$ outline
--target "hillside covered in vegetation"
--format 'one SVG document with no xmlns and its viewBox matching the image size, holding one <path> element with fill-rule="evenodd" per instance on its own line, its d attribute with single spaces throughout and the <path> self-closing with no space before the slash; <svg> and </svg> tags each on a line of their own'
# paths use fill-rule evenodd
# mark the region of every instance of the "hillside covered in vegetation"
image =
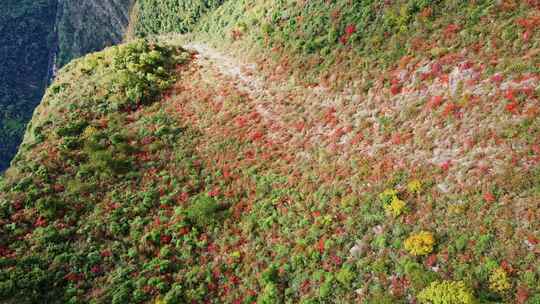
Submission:
<svg viewBox="0 0 540 304">
<path fill-rule="evenodd" d="M 0 183 L 0 300 L 11 303 L 382 303 L 456 304 L 487 303 L 540 304 L 540 120 L 540 3 L 536 1 L 429 1 L 411 0 L 389 1 L 212 1 L 138 0 L 131 12 L 128 43 L 77 59 L 65 66 L 37 109 L 25 135 L 22 147 Z"/>
</svg>

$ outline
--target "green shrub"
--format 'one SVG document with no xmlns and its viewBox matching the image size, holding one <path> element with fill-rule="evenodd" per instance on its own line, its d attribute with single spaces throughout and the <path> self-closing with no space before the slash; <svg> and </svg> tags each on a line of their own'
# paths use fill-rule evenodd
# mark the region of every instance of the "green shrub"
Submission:
<svg viewBox="0 0 540 304">
<path fill-rule="evenodd" d="M 279 291 L 276 285 L 271 283 L 270 283 L 266 285 L 265 285 L 262 291 L 257 299 L 257 304 L 270 304 L 281 303 L 279 295 Z"/>
<path fill-rule="evenodd" d="M 219 213 L 225 209 L 224 206 L 219 205 L 215 199 L 206 194 L 201 194 L 195 198 L 195 199 L 187 209 L 186 212 L 186 217 L 193 225 L 203 229 L 209 226 L 216 224 L 220 216 Z"/>
<path fill-rule="evenodd" d="M 178 284 L 174 284 L 170 290 L 166 293 L 162 301 L 166 304 L 180 304 L 185 303 L 184 300 L 182 286 Z"/>
<path fill-rule="evenodd" d="M 82 147 L 82 142 L 80 138 L 78 137 L 73 136 L 63 137 L 63 142 L 60 147 L 64 150 L 76 150 Z"/>
<path fill-rule="evenodd" d="M 76 122 L 71 122 L 66 125 L 66 126 L 59 128 L 57 132 L 56 132 L 58 136 L 64 137 L 71 136 L 79 136 L 84 130 L 88 125 L 88 122 L 84 121 L 78 121 Z"/>
<path fill-rule="evenodd" d="M 114 90 L 113 92 L 121 94 L 128 98 L 118 100 L 117 102 L 120 109 L 130 104 L 147 104 L 153 100 L 160 92 L 170 86 L 174 80 L 173 74 L 171 72 L 176 64 L 182 63 L 182 58 L 178 57 L 178 50 L 172 47 L 152 44 L 144 40 L 137 40 L 137 41 L 118 47 L 113 48 L 112 68 L 114 73 L 110 87 Z"/>
<path fill-rule="evenodd" d="M 355 274 L 351 271 L 350 267 L 343 267 L 338 273 L 336 276 L 337 281 L 341 283 L 344 287 L 349 288 L 355 276 Z"/>
</svg>

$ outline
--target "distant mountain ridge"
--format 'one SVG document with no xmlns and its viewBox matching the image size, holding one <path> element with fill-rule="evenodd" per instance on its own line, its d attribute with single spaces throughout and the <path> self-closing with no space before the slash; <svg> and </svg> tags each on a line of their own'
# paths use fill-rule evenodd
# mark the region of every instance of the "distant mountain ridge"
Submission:
<svg viewBox="0 0 540 304">
<path fill-rule="evenodd" d="M 128 22 L 129 13 L 133 0 L 7 0 L 0 3 L 0 59 L 3 63 L 0 67 L 0 172 L 5 169 L 16 152 L 27 122 L 30 118 L 34 109 L 40 101 L 52 75 L 52 71 L 64 65 L 73 59 L 122 41 Z"/>
<path fill-rule="evenodd" d="M 113 45 L 122 41 L 129 19 L 129 13 L 133 0 L 93 0 L 89 1 L 65 0 L 59 0 L 58 27 L 57 31 L 59 43 L 57 66 L 63 66 L 73 59 L 94 51 L 100 50 L 107 46 Z"/>
<path fill-rule="evenodd" d="M 0 106 L 0 172 L 7 167 L 11 158 L 15 154 L 26 123 L 31 117 L 34 108 L 40 101 L 43 93 L 48 83 L 48 76 L 51 64 L 52 50 L 55 44 L 54 26 L 56 17 L 57 0 L 7 0 L 0 3 Z"/>
</svg>

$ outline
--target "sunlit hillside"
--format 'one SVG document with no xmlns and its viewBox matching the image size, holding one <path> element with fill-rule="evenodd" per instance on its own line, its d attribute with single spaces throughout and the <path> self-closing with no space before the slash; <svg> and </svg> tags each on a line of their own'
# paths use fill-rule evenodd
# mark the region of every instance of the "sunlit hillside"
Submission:
<svg viewBox="0 0 540 304">
<path fill-rule="evenodd" d="M 347 1 L 272 1 L 138 0 L 132 9 L 125 43 L 72 61 L 62 69 L 35 111 L 18 153 L 0 183 L 0 302 L 11 303 L 369 303 L 454 304 L 493 303 L 540 304 L 540 105 L 540 3 L 536 1 Z"/>
</svg>

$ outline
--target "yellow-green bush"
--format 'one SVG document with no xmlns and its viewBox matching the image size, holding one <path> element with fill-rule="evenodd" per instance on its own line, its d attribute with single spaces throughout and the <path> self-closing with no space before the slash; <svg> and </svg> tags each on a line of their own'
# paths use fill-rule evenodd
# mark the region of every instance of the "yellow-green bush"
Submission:
<svg viewBox="0 0 540 304">
<path fill-rule="evenodd" d="M 421 181 L 417 179 L 414 179 L 407 184 L 407 190 L 411 193 L 420 193 L 421 189 L 422 191 L 422 186 L 423 186 Z"/>
<path fill-rule="evenodd" d="M 399 199 L 397 190 L 391 189 L 387 189 L 378 195 L 383 204 L 383 207 L 386 212 L 394 217 L 400 216 L 406 209 L 406 204 L 404 200 Z"/>
<path fill-rule="evenodd" d="M 398 192 L 396 190 L 392 189 L 387 189 L 380 193 L 379 195 L 379 199 L 384 203 L 389 203 L 394 199 L 392 198 L 397 197 Z"/>
<path fill-rule="evenodd" d="M 452 281 L 444 281 L 440 282 L 434 282 L 420 292 L 417 297 L 418 301 L 422 304 L 474 304 L 476 301 L 470 289 L 461 281 L 454 282 Z"/>
<path fill-rule="evenodd" d="M 395 197 L 390 203 L 385 205 L 384 208 L 387 213 L 392 215 L 393 217 L 397 217 L 403 213 L 407 204 L 404 201 L 399 199 L 400 198 Z"/>
<path fill-rule="evenodd" d="M 489 285 L 491 290 L 498 293 L 503 293 L 509 290 L 511 286 L 508 276 L 506 272 L 503 268 L 499 267 L 493 270 L 490 276 L 489 281 L 490 285 Z"/>
</svg>

